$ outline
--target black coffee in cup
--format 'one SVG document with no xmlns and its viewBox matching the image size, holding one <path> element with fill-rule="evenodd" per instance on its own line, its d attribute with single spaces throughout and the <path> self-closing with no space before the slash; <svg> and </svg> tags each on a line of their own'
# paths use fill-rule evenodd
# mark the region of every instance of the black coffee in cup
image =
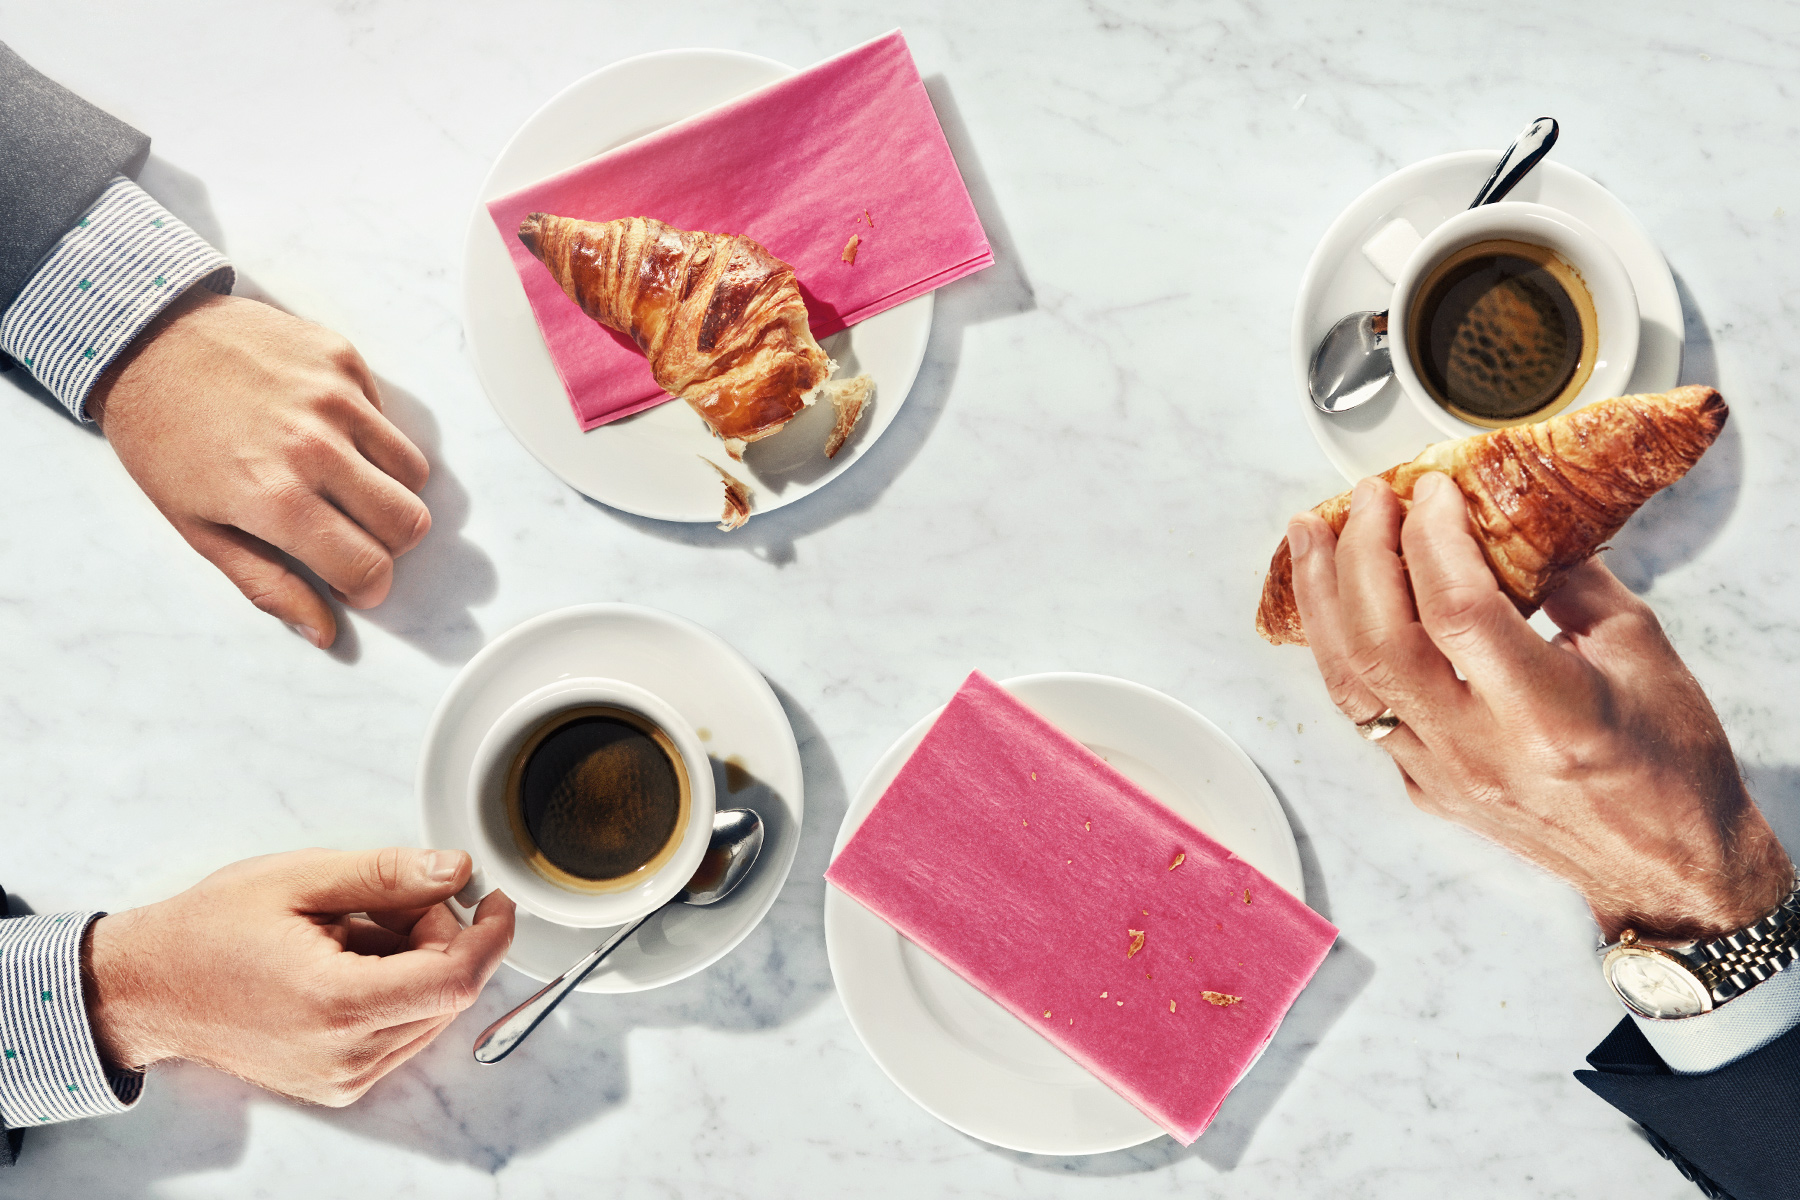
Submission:
<svg viewBox="0 0 1800 1200">
<path fill-rule="evenodd" d="M 516 843 L 538 875 L 568 889 L 589 892 L 624 890 L 663 865 L 678 847 L 690 807 L 689 784 L 681 756 L 666 732 L 639 714 L 611 706 L 583 706 L 554 714 L 534 728 L 516 755 L 507 779 L 506 804 Z"/>
<path fill-rule="evenodd" d="M 1407 352 L 1425 389 L 1450 413 L 1474 424 L 1497 427 L 1551 415 L 1569 403 L 1582 390 L 1594 368 L 1599 329 L 1592 298 L 1578 271 L 1547 247 L 1509 239 L 1494 239 L 1463 247 L 1440 262 L 1416 290 L 1407 315 Z"/>
</svg>

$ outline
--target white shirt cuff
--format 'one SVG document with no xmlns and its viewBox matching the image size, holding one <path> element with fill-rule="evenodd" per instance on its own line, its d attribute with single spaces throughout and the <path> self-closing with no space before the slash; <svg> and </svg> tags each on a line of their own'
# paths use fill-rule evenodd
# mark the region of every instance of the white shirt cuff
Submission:
<svg viewBox="0 0 1800 1200">
<path fill-rule="evenodd" d="M 1645 1037 L 1667 1065 L 1678 1074 L 1700 1074 L 1714 1071 L 1758 1050 L 1800 1023 L 1800 963 L 1761 983 L 1709 1013 L 1680 1019 L 1652 1020 L 1631 1014 Z"/>
</svg>

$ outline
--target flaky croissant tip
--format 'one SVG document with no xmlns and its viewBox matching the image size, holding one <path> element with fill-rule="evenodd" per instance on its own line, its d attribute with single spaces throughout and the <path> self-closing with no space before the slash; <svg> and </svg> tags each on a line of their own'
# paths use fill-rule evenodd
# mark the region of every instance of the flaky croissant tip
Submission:
<svg viewBox="0 0 1800 1200">
<path fill-rule="evenodd" d="M 548 214 L 540 213 L 531 213 L 521 221 L 518 231 L 519 239 L 533 255 L 541 260 L 542 254 L 540 239 L 541 227 L 540 223 L 547 218 Z"/>
</svg>

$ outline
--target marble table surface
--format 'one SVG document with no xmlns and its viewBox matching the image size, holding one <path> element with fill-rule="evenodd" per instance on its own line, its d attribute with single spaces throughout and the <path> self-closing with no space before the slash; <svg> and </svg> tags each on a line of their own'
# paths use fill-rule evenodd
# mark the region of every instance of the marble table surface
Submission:
<svg viewBox="0 0 1800 1200">
<path fill-rule="evenodd" d="M 199 1066 L 159 1067 L 133 1114 L 37 1131 L 0 1197 L 307 1197 L 1274 1196 L 1692 1196 L 1628 1122 L 1570 1077 L 1620 1013 L 1595 972 L 1590 921 L 1564 886 L 1407 804 L 1392 768 L 1332 710 L 1304 652 L 1266 647 L 1250 628 L 1259 581 L 1286 515 L 1342 487 L 1297 412 L 1286 346 L 1296 284 L 1313 244 L 1337 211 L 1374 179 L 1429 154 L 1499 144 L 1539 112 L 1563 122 L 1556 157 L 1605 183 L 1643 219 L 1676 271 L 1686 312 L 1686 379 L 1720 385 L 1734 419 L 1698 471 L 1628 527 L 1609 560 L 1655 607 L 1716 702 L 1776 828 L 1800 845 L 1800 762 L 1793 747 L 1800 445 L 1785 392 L 1796 377 L 1800 198 L 1792 82 L 1800 57 L 1800 10 L 1784 5 L 1321 5 L 907 0 L 880 10 L 839 0 L 643 5 L 175 0 L 153 5 L 70 3 L 7 7 L 4 37 L 26 60 L 155 136 L 145 184 L 232 256 L 249 291 L 344 332 L 373 364 L 398 422 L 432 458 L 433 533 L 399 568 L 391 600 L 349 620 L 338 650 L 320 654 L 242 601 L 137 492 L 104 443 L 13 382 L 0 387 L 0 715 L 3 880 L 39 911 L 146 903 L 237 857 L 310 844 L 364 846 L 416 840 L 412 774 L 426 718 L 463 661 L 513 623 L 568 603 L 623 599 L 668 609 L 712 627 L 758 664 L 784 701 L 805 755 L 808 817 L 794 874 L 766 923 L 730 957 L 686 983 L 631 997 L 581 996 L 501 1070 L 471 1063 L 471 1035 L 534 986 L 508 969 L 432 1049 L 341 1112 L 296 1106 Z M 613 59 L 662 47 L 727 46 L 803 65 L 898 25 L 905 29 L 995 246 L 997 265 L 941 294 L 926 365 L 894 428 L 844 479 L 733 536 L 628 517 L 584 501 L 530 458 L 492 412 L 468 358 L 459 310 L 460 252 L 477 184 L 513 129 L 558 88 Z M 860 1048 L 832 987 L 821 932 L 822 870 L 847 797 L 885 746 L 977 666 L 996 677 L 1061 668 L 1118 674 L 1169 692 L 1212 718 L 1251 754 L 1279 792 L 1299 833 L 1311 897 L 1344 937 L 1260 1064 L 1200 1141 L 1069 1160 L 1005 1153 L 953 1132 L 907 1101 Z"/>
</svg>

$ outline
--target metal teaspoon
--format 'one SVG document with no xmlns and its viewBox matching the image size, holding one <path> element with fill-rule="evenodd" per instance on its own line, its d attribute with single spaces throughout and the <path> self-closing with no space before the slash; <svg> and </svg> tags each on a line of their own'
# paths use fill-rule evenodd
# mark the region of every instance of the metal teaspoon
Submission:
<svg viewBox="0 0 1800 1200">
<path fill-rule="evenodd" d="M 715 816 L 709 845 L 700 865 L 688 883 L 670 902 L 706 907 L 725 899 L 746 876 L 758 857 L 764 840 L 764 824 L 756 812 L 742 808 L 719 811 Z M 615 930 L 601 945 L 524 1002 L 488 1027 L 473 1043 L 474 1059 L 485 1064 L 497 1063 L 518 1046 L 583 979 L 666 903 L 655 911 Z"/>
<path fill-rule="evenodd" d="M 1361 311 L 1345 316 L 1328 331 L 1315 351 L 1309 367 L 1308 388 L 1313 405 L 1326 414 L 1344 413 L 1374 398 L 1393 374 L 1387 335 L 1388 312 Z M 1469 208 L 1500 201 L 1541 161 L 1555 143 L 1559 130 L 1556 120 L 1544 116 L 1534 120 L 1504 152 Z"/>
</svg>

